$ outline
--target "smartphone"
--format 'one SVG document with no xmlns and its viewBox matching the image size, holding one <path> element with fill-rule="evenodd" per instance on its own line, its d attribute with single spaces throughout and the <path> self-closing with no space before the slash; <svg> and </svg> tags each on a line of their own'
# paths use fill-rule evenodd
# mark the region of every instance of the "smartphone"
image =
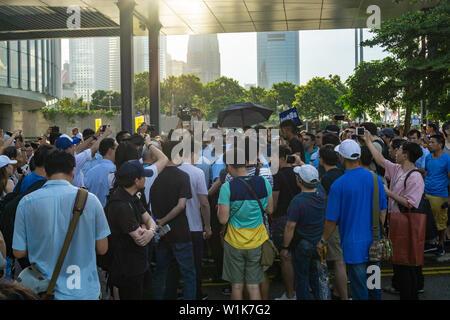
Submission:
<svg viewBox="0 0 450 320">
<path fill-rule="evenodd" d="M 363 127 L 358 127 L 357 129 L 356 127 L 357 136 L 364 136 L 365 134 L 365 128 Z"/>
<path fill-rule="evenodd" d="M 295 163 L 296 160 L 294 156 L 290 155 L 288 155 L 286 159 L 286 162 L 289 163 Z"/>
<path fill-rule="evenodd" d="M 336 120 L 344 120 L 345 118 L 345 116 L 343 115 L 335 115 L 334 118 Z"/>
<path fill-rule="evenodd" d="M 101 130 L 101 132 L 104 132 L 107 126 L 108 125 L 102 125 Z"/>
</svg>

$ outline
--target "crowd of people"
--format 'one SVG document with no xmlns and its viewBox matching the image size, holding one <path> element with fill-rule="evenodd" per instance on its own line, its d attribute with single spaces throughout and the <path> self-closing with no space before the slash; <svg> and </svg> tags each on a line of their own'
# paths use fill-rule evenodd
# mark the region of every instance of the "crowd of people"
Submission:
<svg viewBox="0 0 450 320">
<path fill-rule="evenodd" d="M 70 135 L 60 133 L 58 127 L 52 127 L 37 141 L 27 143 L 21 130 L 0 134 L 0 268 L 2 275 L 0 297 L 36 299 L 37 287 L 25 288 L 16 281 L 23 270 L 33 265 L 46 280 L 51 278 L 67 233 L 79 187 L 87 188 L 89 193 L 53 292 L 55 299 L 136 299 L 177 299 L 180 291 L 185 300 L 203 300 L 208 297 L 202 291 L 203 258 L 209 253 L 215 264 L 216 278 L 231 283 L 222 291 L 234 300 L 270 298 L 269 266 L 261 266 L 262 246 L 270 238 L 279 252 L 280 271 L 285 291 L 279 300 L 296 300 L 321 299 L 321 262 L 324 258 L 329 269 L 333 271 L 332 298 L 346 300 L 382 299 L 382 288 L 367 288 L 368 265 L 375 264 L 369 261 L 369 249 L 373 241 L 374 194 L 378 194 L 381 228 L 388 228 L 389 213 L 418 207 L 424 196 L 429 200 L 437 233 L 427 239 L 424 250 L 440 256 L 445 255 L 445 242 L 449 237 L 448 216 L 450 169 L 450 121 L 441 126 L 431 123 L 425 128 L 403 132 L 403 127 L 378 126 L 372 122 L 351 123 L 343 130 L 334 124 L 318 131 L 316 120 L 309 131 L 300 131 L 293 120 L 281 122 L 278 155 L 269 148 L 266 159 L 259 151 L 253 158 L 250 149 L 251 139 L 245 138 L 245 148 L 227 145 L 221 150 L 215 150 L 212 141 L 203 143 L 201 153 L 195 153 L 193 134 L 190 156 L 183 155 L 183 164 L 176 163 L 174 156 L 179 141 L 172 141 L 171 135 L 152 138 L 150 129 L 145 123 L 134 133 L 120 130 L 114 138 L 110 126 L 80 131 L 75 128 Z M 400 299 L 418 299 L 424 283 L 421 266 L 394 265 L 394 275 L 389 292 L 400 292 Z M 270 169 L 270 155 L 279 157 L 279 170 L 273 175 Z M 257 125 L 256 132 L 266 128 Z"/>
</svg>

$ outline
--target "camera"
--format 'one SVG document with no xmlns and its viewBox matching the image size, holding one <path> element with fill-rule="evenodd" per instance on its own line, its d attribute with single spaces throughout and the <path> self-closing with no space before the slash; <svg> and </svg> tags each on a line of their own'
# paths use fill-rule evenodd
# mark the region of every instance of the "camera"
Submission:
<svg viewBox="0 0 450 320">
<path fill-rule="evenodd" d="M 356 127 L 356 132 L 357 136 L 364 136 L 365 134 L 365 128 L 363 127 L 358 127 L 357 129 Z"/>
<path fill-rule="evenodd" d="M 181 105 L 180 108 L 179 116 L 182 121 L 189 121 L 191 120 L 192 112 L 192 108 L 188 106 L 184 105 L 186 106 Z"/>
<path fill-rule="evenodd" d="M 335 115 L 334 118 L 336 120 L 341 120 L 341 121 L 345 119 L 345 116 L 343 115 Z"/>
<path fill-rule="evenodd" d="M 60 132 L 60 128 L 57 126 L 52 126 L 51 129 L 51 133 L 59 133 Z"/>
</svg>

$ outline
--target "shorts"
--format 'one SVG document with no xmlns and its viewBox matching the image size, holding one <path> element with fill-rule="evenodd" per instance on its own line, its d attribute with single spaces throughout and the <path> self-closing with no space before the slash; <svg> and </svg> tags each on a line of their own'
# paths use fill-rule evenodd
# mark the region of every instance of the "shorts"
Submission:
<svg viewBox="0 0 450 320">
<path fill-rule="evenodd" d="M 223 271 L 222 276 L 223 280 L 230 282 L 233 284 L 259 284 L 264 282 L 264 276 L 263 267 L 261 264 L 261 251 L 262 245 L 254 249 L 247 249 L 247 250 L 235 248 L 225 241 L 224 244 L 224 250 Z"/>
<path fill-rule="evenodd" d="M 332 234 L 330 236 L 327 242 L 328 242 L 327 247 L 327 255 L 326 260 L 329 261 L 343 261 L 343 254 L 340 242 L 340 237 L 338 227 L 336 227 Z"/>
<path fill-rule="evenodd" d="M 428 199 L 430 203 L 431 209 L 433 213 L 438 231 L 446 230 L 447 226 L 448 217 L 447 212 L 447 208 L 442 209 L 441 207 L 443 203 L 445 203 L 448 199 L 449 198 L 440 197 L 427 194 L 424 195 L 428 198 Z"/>
</svg>

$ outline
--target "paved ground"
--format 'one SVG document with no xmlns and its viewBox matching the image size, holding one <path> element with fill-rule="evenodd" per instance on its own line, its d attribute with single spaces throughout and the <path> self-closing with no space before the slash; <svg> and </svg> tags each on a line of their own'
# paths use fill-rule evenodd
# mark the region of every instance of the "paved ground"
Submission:
<svg viewBox="0 0 450 320">
<path fill-rule="evenodd" d="M 445 256 L 438 258 L 433 254 L 425 254 L 425 263 L 423 270 L 425 280 L 424 293 L 420 294 L 419 298 L 423 300 L 450 300 L 450 253 L 447 253 Z M 210 300 L 228 300 L 229 296 L 223 295 L 221 290 L 227 286 L 223 281 L 214 281 L 214 265 L 210 264 L 205 261 L 205 271 L 203 285 L 203 292 L 207 294 Z M 270 293 L 270 299 L 274 299 L 282 295 L 284 291 L 284 287 L 280 276 L 278 262 L 269 270 L 272 279 Z M 381 270 L 382 274 L 382 288 L 391 285 L 392 269 L 392 265 L 387 264 L 382 266 Z M 399 295 L 383 292 L 382 300 L 399 300 Z M 450 244 L 447 244 L 446 252 L 450 252 Z"/>
</svg>

